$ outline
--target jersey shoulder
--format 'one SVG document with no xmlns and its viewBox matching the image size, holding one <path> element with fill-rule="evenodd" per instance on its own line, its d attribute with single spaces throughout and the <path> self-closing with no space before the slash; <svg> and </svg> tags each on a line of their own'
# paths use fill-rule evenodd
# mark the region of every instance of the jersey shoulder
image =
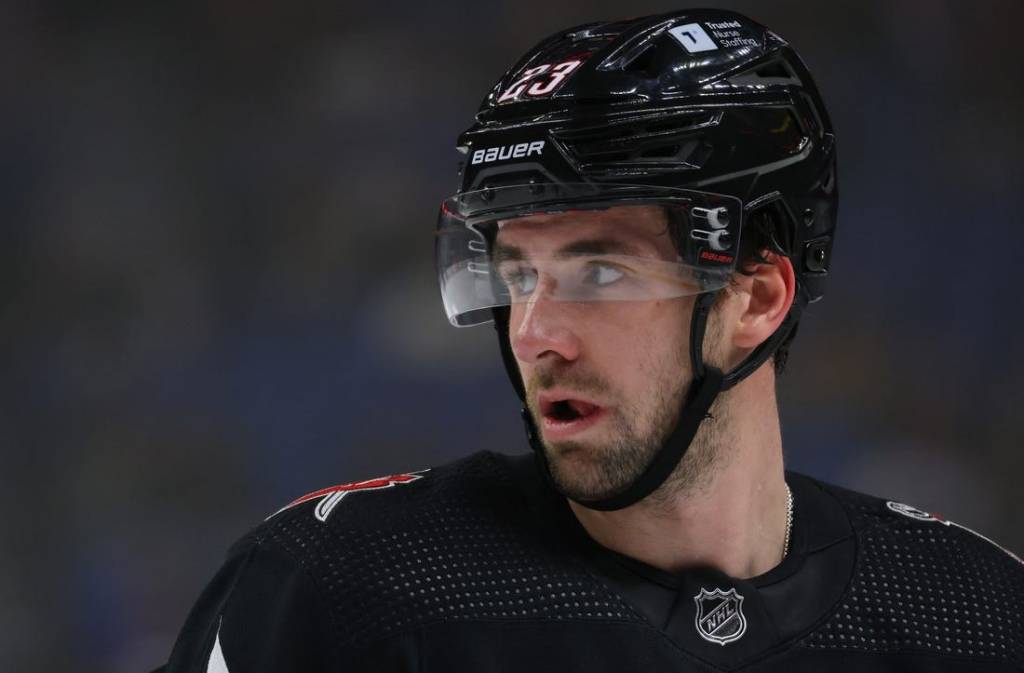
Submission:
<svg viewBox="0 0 1024 673">
<path fill-rule="evenodd" d="M 191 673 L 209 670 L 287 671 L 302 670 L 335 670 L 337 662 L 346 662 L 346 670 L 359 670 L 347 646 L 353 636 L 380 631 L 369 618 L 382 607 L 392 623 L 406 616 L 395 612 L 394 594 L 410 595 L 420 588 L 412 572 L 425 561 L 443 554 L 440 546 L 429 538 L 430 528 L 484 519 L 490 502 L 501 498 L 500 480 L 494 479 L 493 457 L 481 454 L 439 468 L 408 472 L 330 486 L 302 496 L 273 514 L 231 546 L 226 561 L 195 603 L 178 638 L 166 669 L 167 673 Z"/>
<path fill-rule="evenodd" d="M 1024 564 L 1021 559 L 978 532 L 908 504 L 880 498 L 819 482 L 822 488 L 833 495 L 846 510 L 857 537 L 857 558 L 851 583 L 836 613 L 806 643 L 813 647 L 899 652 L 916 651 L 942 656 L 1024 665 L 1024 615 L 1018 607 L 1024 602 Z"/>
<path fill-rule="evenodd" d="M 540 524 L 518 477 L 517 466 L 524 462 L 500 454 L 481 452 L 439 467 L 325 488 L 303 497 L 272 516 L 251 534 L 261 543 L 285 550 L 314 582 L 331 615 L 336 641 L 346 651 L 364 652 L 385 639 L 399 639 L 423 627 L 439 623 L 585 619 L 615 621 L 640 619 L 617 594 L 586 572 Z"/>
<path fill-rule="evenodd" d="M 818 481 L 820 487 L 834 496 L 846 509 L 853 525 L 862 538 L 883 535 L 905 535 L 907 545 L 937 544 L 964 545 L 970 556 L 1005 564 L 1013 571 L 1024 573 L 1024 561 L 1018 555 L 977 531 L 945 518 L 939 514 L 926 511 L 909 504 L 866 494 Z"/>
<path fill-rule="evenodd" d="M 251 532 L 250 536 L 265 540 L 287 534 L 308 534 L 315 538 L 343 533 L 372 535 L 411 527 L 413 521 L 436 515 L 438 508 L 453 507 L 464 512 L 485 510 L 501 506 L 509 497 L 499 455 L 488 452 L 480 452 L 440 466 L 394 473 L 378 477 L 330 485 L 297 498 L 272 514 Z"/>
</svg>

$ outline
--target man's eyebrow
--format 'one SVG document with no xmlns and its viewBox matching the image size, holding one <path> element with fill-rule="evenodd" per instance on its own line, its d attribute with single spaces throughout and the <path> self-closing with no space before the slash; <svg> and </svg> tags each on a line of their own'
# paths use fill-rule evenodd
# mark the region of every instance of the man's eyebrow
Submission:
<svg viewBox="0 0 1024 673">
<path fill-rule="evenodd" d="M 493 248 L 491 257 L 493 265 L 499 265 L 504 262 L 509 261 L 521 261 L 526 257 L 520 248 L 496 242 Z"/>
<path fill-rule="evenodd" d="M 642 255 L 643 249 L 628 242 L 617 239 L 602 238 L 604 239 L 586 239 L 572 242 L 562 247 L 555 253 L 557 257 L 567 256 L 577 254 L 619 254 Z"/>
<path fill-rule="evenodd" d="M 601 238 L 603 239 L 585 239 L 571 242 L 558 249 L 554 254 L 555 258 L 586 254 L 623 254 L 644 256 L 650 252 L 628 242 L 617 239 Z M 507 261 L 521 261 L 527 257 L 521 248 L 496 242 L 492 255 L 493 264 L 500 264 Z"/>
</svg>

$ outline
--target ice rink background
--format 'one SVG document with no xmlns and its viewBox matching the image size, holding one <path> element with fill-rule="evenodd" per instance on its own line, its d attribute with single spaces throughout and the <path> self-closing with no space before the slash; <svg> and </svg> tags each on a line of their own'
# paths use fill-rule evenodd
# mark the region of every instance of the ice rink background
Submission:
<svg viewBox="0 0 1024 673">
<path fill-rule="evenodd" d="M 498 76 L 538 39 L 572 24 L 673 10 L 666 2 L 326 2 L 84 3 L 7 2 L 0 6 L 0 208 L 0 507 L 0 657 L 5 671 L 145 671 L 163 662 L 189 609 L 232 541 L 282 504 L 317 487 L 433 465 L 483 448 L 516 454 L 526 450 L 515 404 L 490 328 L 455 331 L 444 318 L 433 274 L 432 230 L 438 202 L 456 188 L 454 141 Z M 782 388 L 785 445 L 790 468 L 937 511 L 1024 552 L 1021 309 L 1024 67 L 1019 48 L 1024 5 L 1014 2 L 700 2 L 742 10 L 791 40 L 815 74 L 838 132 L 841 211 L 829 294 L 804 317 Z"/>
</svg>

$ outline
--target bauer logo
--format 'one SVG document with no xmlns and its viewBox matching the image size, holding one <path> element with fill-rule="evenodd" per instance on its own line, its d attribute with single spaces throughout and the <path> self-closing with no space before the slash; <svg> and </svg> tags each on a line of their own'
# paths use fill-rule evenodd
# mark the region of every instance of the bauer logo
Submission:
<svg viewBox="0 0 1024 673">
<path fill-rule="evenodd" d="M 545 140 L 486 148 L 474 151 L 470 159 L 473 165 L 511 159 L 519 159 L 541 154 L 545 145 Z"/>
<path fill-rule="evenodd" d="M 670 29 L 669 32 L 689 53 L 695 53 L 713 50 L 719 49 L 714 41 L 702 27 L 697 23 L 691 23 Z"/>
</svg>

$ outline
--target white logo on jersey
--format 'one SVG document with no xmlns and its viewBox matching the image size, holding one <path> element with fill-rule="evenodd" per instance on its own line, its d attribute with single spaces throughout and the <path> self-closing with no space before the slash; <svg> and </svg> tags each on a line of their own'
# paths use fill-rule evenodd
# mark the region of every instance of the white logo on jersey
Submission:
<svg viewBox="0 0 1024 673">
<path fill-rule="evenodd" d="M 1020 563 L 1024 564 L 1023 560 L 1015 554 L 987 537 L 971 529 L 954 522 L 909 505 L 893 501 L 886 501 L 887 508 L 894 512 L 919 521 L 934 522 L 947 526 L 955 527 L 965 531 L 985 541 L 999 549 Z"/>
<path fill-rule="evenodd" d="M 742 637 L 746 631 L 747 623 L 741 607 L 745 598 L 738 594 L 735 588 L 726 591 L 716 588 L 710 592 L 702 587 L 698 595 L 694 596 L 696 606 L 695 625 L 700 636 L 706 640 L 723 646 Z"/>
<path fill-rule="evenodd" d="M 893 501 L 889 501 L 885 504 L 889 509 L 895 512 L 914 519 L 925 521 L 943 521 L 929 513 L 912 506 L 906 504 Z"/>
</svg>

